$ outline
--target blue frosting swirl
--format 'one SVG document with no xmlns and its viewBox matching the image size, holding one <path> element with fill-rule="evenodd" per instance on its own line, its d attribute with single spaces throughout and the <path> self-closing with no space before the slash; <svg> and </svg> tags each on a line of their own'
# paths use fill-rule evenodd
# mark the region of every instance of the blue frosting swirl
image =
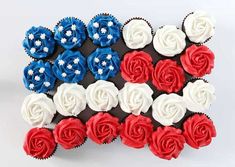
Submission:
<svg viewBox="0 0 235 167">
<path fill-rule="evenodd" d="M 39 26 L 41 27 L 32 27 L 27 31 L 25 35 L 26 35 L 25 39 L 23 41 L 23 46 L 25 49 L 26 53 L 32 57 L 37 59 L 44 58 L 53 53 L 55 45 L 55 41 L 53 35 L 53 34 L 49 29 Z"/>
<path fill-rule="evenodd" d="M 106 80 L 111 77 L 113 77 L 119 72 L 120 68 L 120 59 L 118 53 L 110 48 L 97 48 L 87 59 L 87 63 L 90 70 L 94 76 L 96 80 Z"/>
<path fill-rule="evenodd" d="M 89 23 L 87 28 L 89 37 L 92 39 L 94 44 L 99 45 L 102 47 L 105 47 L 110 46 L 115 43 L 117 42 L 120 37 L 120 29 L 121 25 L 117 20 L 116 18 L 110 15 L 102 14 L 100 15 L 98 15 L 92 19 Z"/>
<path fill-rule="evenodd" d="M 65 48 L 66 49 L 71 49 L 75 47 L 80 47 L 86 39 L 86 29 L 84 23 L 80 20 L 73 17 L 63 18 L 55 27 L 54 30 L 55 34 L 54 37 L 58 44 Z"/>
<path fill-rule="evenodd" d="M 67 50 L 62 53 L 58 55 L 57 59 L 56 59 L 52 68 L 55 75 L 59 80 L 69 83 L 76 83 L 82 80 L 83 80 L 87 70 L 86 66 L 86 62 L 85 57 L 80 53 L 82 52 L 76 51 Z"/>
<path fill-rule="evenodd" d="M 53 89 L 54 87 L 56 78 L 55 77 L 53 74 L 51 66 L 49 62 L 45 62 L 45 63 L 41 60 L 37 61 L 32 61 L 29 65 L 24 68 L 24 72 L 23 81 L 26 88 L 33 91 L 40 93 L 45 93 Z"/>
</svg>

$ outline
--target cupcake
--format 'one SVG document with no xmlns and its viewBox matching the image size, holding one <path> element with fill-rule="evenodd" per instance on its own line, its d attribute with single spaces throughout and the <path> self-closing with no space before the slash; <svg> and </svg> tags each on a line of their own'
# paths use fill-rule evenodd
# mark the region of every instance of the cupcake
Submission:
<svg viewBox="0 0 235 167">
<path fill-rule="evenodd" d="M 216 130 L 213 123 L 205 114 L 202 114 L 198 113 L 200 114 L 195 114 L 188 118 L 183 124 L 183 134 L 186 140 L 186 143 L 192 147 L 197 149 L 208 145 L 211 143 L 213 137 L 216 137 Z"/>
<path fill-rule="evenodd" d="M 54 37 L 58 44 L 65 48 L 66 49 L 70 49 L 74 48 L 81 47 L 84 42 L 86 39 L 86 28 L 84 23 L 80 20 L 76 18 L 72 17 L 66 17 L 68 18 L 63 18 L 63 19 L 59 21 L 59 23 L 55 26 L 54 30 L 55 34 Z"/>
<path fill-rule="evenodd" d="M 44 94 L 43 93 L 39 93 L 39 94 L 34 93 L 29 95 L 24 99 L 21 109 L 21 113 L 24 120 L 28 123 L 33 126 L 42 127 L 46 125 L 50 124 L 53 118 L 56 113 L 56 109 L 54 104 L 52 100 Z"/>
<path fill-rule="evenodd" d="M 55 76 L 60 80 L 67 83 L 77 83 L 81 81 L 84 77 L 87 71 L 86 64 L 86 60 L 84 56 L 78 51 L 65 50 L 64 52 L 60 53 L 54 62 L 54 64 L 52 68 L 53 71 Z"/>
<path fill-rule="evenodd" d="M 122 110 L 127 113 L 131 113 L 135 115 L 140 115 L 141 112 L 146 113 L 149 109 L 152 104 L 153 100 L 152 98 L 153 92 L 152 90 L 147 84 L 143 83 L 142 84 L 126 82 L 124 86 L 119 92 L 118 96 L 119 100 L 119 104 Z"/>
<path fill-rule="evenodd" d="M 120 37 L 120 31 L 121 25 L 117 19 L 115 17 L 108 14 L 100 14 L 96 16 L 89 22 L 87 29 L 89 37 L 90 37 L 95 45 L 98 45 L 102 47 L 107 47 L 117 42 Z"/>
<path fill-rule="evenodd" d="M 185 41 L 186 36 L 183 31 L 177 28 L 176 26 L 172 25 L 166 25 L 162 27 L 161 27 L 157 30 L 155 35 L 153 39 L 153 45 L 155 50 L 163 56 L 169 57 L 173 57 L 178 54 L 179 54 L 185 49 L 186 45 L 186 39 Z"/>
<path fill-rule="evenodd" d="M 152 82 L 153 84 L 158 90 L 167 92 L 168 93 L 177 92 L 181 90 L 185 82 L 185 78 L 184 71 L 180 65 L 178 65 L 176 61 L 168 59 L 164 59 L 166 60 L 162 60 L 158 61 L 152 74 Z"/>
<path fill-rule="evenodd" d="M 147 53 L 143 51 L 133 51 L 125 54 L 120 66 L 121 74 L 122 78 L 129 82 L 138 83 L 144 83 L 148 81 L 151 77 L 151 75 L 153 71 L 152 57 Z"/>
<path fill-rule="evenodd" d="M 84 86 L 73 83 L 63 83 L 58 87 L 56 92 L 53 98 L 56 108 L 59 113 L 64 116 L 77 116 L 81 111 L 85 110 L 86 106 L 86 99 Z"/>
<path fill-rule="evenodd" d="M 120 68 L 120 59 L 118 53 L 110 48 L 97 48 L 95 51 L 88 56 L 87 61 L 88 67 L 93 75 L 94 75 L 95 79 L 100 80 L 106 80 L 115 76 L 119 72 Z"/>
<path fill-rule="evenodd" d="M 130 147 L 135 148 L 142 148 L 148 143 L 153 131 L 153 126 L 150 118 L 140 115 L 136 116 L 132 114 L 126 118 L 124 123 L 121 124 L 121 128 L 120 135 L 122 143 Z"/>
<path fill-rule="evenodd" d="M 180 96 L 174 93 L 169 93 L 171 94 L 162 94 L 155 99 L 152 105 L 152 117 L 157 121 L 163 125 L 165 126 L 169 126 L 180 121 L 184 116 L 186 112 L 186 106 L 182 96 Z"/>
<path fill-rule="evenodd" d="M 55 83 L 56 79 L 52 71 L 51 64 L 48 62 L 44 62 L 41 60 L 37 61 L 32 61 L 29 65 L 24 68 L 24 72 L 23 81 L 26 88 L 32 91 L 34 91 L 38 93 L 45 93 L 51 90 L 53 90 Z"/>
<path fill-rule="evenodd" d="M 79 119 L 75 118 L 68 118 L 60 121 L 55 127 L 53 131 L 54 136 L 56 143 L 60 144 L 64 149 L 70 149 L 81 146 L 86 140 L 86 127 Z"/>
<path fill-rule="evenodd" d="M 132 19 L 131 19 L 125 23 L 122 29 L 122 33 L 124 41 L 127 47 L 128 47 L 131 49 L 141 49 L 152 42 L 153 35 L 152 33 L 153 31 L 149 23 L 143 19 L 141 18 L 134 18 Z"/>
<path fill-rule="evenodd" d="M 115 140 L 118 136 L 120 131 L 120 126 L 118 118 L 115 117 L 110 115 L 109 113 L 105 113 L 101 112 L 93 116 L 86 122 L 87 132 L 87 136 L 94 142 L 98 144 L 108 144 Z"/>
<path fill-rule="evenodd" d="M 111 82 L 107 81 L 99 80 L 94 83 L 89 85 L 86 90 L 86 100 L 88 105 L 92 110 L 100 112 L 101 111 L 108 111 L 117 106 L 118 104 L 118 90 L 115 85 Z"/>
<path fill-rule="evenodd" d="M 191 42 L 196 43 L 204 43 L 210 39 L 215 33 L 215 19 L 206 12 L 202 11 L 196 11 L 187 15 L 183 22 L 183 24 L 182 26 L 184 31 Z"/>
<path fill-rule="evenodd" d="M 203 45 L 198 46 L 196 45 L 192 45 L 186 49 L 185 53 L 182 54 L 180 58 L 182 66 L 183 66 L 184 70 L 190 74 L 195 77 L 202 77 L 207 74 L 210 74 L 214 66 L 214 54 L 210 49 Z"/>
<path fill-rule="evenodd" d="M 183 92 L 183 98 L 186 104 L 187 109 L 193 112 L 204 112 L 209 109 L 210 106 L 216 98 L 215 94 L 215 90 L 214 86 L 208 83 L 201 79 L 199 79 L 197 80 L 188 82 L 186 86 L 184 87 Z"/>
<path fill-rule="evenodd" d="M 29 155 L 37 159 L 46 159 L 51 157 L 54 153 L 56 149 L 57 145 L 54 139 L 54 137 L 52 131 L 48 129 L 44 128 L 34 128 L 30 130 L 26 135 L 24 143 L 23 148 L 27 155 Z"/>
</svg>

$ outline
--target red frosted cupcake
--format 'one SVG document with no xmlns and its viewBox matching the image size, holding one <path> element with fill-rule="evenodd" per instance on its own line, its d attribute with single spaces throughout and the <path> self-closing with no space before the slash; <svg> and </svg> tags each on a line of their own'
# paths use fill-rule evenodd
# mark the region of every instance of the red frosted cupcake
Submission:
<svg viewBox="0 0 235 167">
<path fill-rule="evenodd" d="M 71 149 L 77 147 L 81 145 L 85 142 L 86 138 L 86 127 L 79 119 L 75 118 L 69 118 L 61 121 L 56 125 L 54 131 L 53 129 L 54 138 L 55 136 L 55 141 L 59 144 L 65 149 Z"/>
<path fill-rule="evenodd" d="M 213 124 L 213 123 L 206 115 L 202 114 L 194 114 L 194 115 L 190 117 L 184 122 L 183 127 L 183 134 L 186 140 L 186 143 L 190 145 L 192 147 L 197 149 L 201 147 L 209 145 L 211 142 L 213 137 L 216 137 L 216 130 Z"/>
<path fill-rule="evenodd" d="M 198 46 L 194 45 L 193 45 L 186 49 L 186 50 L 184 54 L 180 56 L 181 63 L 183 67 L 187 72 L 195 77 L 202 77 L 207 74 L 210 74 L 212 69 L 214 66 L 214 54 L 210 49 L 203 45 Z"/>
<path fill-rule="evenodd" d="M 146 117 L 141 115 L 137 116 L 131 114 L 131 115 L 126 118 L 124 123 L 122 123 L 121 128 L 120 136 L 123 144 L 124 144 L 130 147 L 137 148 L 143 148 L 148 142 L 151 135 L 153 131 L 153 126 L 150 118 Z"/>
<path fill-rule="evenodd" d="M 107 144 L 111 143 L 114 139 L 116 139 L 119 134 L 120 130 L 120 126 L 118 118 L 115 117 L 110 115 L 109 113 L 105 113 L 101 112 L 93 116 L 86 122 L 87 132 L 87 136 L 93 141 L 98 144 Z"/>
<path fill-rule="evenodd" d="M 185 82 L 185 79 L 184 72 L 181 66 L 178 65 L 177 62 L 169 59 L 164 59 L 166 60 L 161 60 L 156 64 L 153 74 L 152 72 L 152 77 L 153 81 L 152 82 L 153 84 L 158 90 L 168 92 L 166 93 L 178 92 L 183 86 Z"/>
<path fill-rule="evenodd" d="M 48 129 L 44 128 L 34 128 L 27 132 L 24 143 L 23 148 L 26 153 L 26 154 L 38 159 L 46 159 L 52 156 L 56 149 L 57 144 L 56 143 L 54 139 L 52 131 Z"/>
<path fill-rule="evenodd" d="M 185 139 L 183 135 L 182 136 L 182 131 L 173 127 L 165 126 L 167 127 L 158 127 L 156 131 L 152 133 L 152 135 L 150 139 L 149 147 L 152 152 L 157 156 L 161 158 L 169 160 L 173 158 L 177 158 L 180 153 L 183 149 L 184 147 Z"/>
<path fill-rule="evenodd" d="M 151 56 L 147 53 L 143 51 L 133 51 L 125 54 L 123 61 L 122 60 L 120 68 L 121 72 L 121 75 L 126 81 L 134 83 L 144 83 L 148 81 L 151 77 L 151 74 L 153 70 L 152 60 Z"/>
</svg>

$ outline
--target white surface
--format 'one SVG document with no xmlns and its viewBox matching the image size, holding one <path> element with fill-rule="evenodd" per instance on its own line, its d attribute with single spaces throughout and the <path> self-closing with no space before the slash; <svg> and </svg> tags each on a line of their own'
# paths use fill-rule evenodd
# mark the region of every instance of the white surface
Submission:
<svg viewBox="0 0 235 167">
<path fill-rule="evenodd" d="M 234 85 L 235 81 L 234 69 L 235 57 L 235 23 L 234 19 L 235 13 L 235 0 L 194 0 L 174 1 L 164 0 L 159 1 L 155 0 L 147 0 L 138 2 L 138 0 L 103 0 L 94 2 L 87 0 L 80 0 L 84 3 L 78 3 L 78 1 L 53 1 L 45 0 L 35 1 L 31 0 L 25 1 L 21 0 L 15 1 L 9 0 L 5 1 L 1 0 L 0 9 L 0 18 L 1 22 L 0 29 L 1 38 L 0 43 L 1 58 L 0 75 L 0 105 L 1 109 L 0 124 L 0 166 L 4 167 L 23 166 L 45 167 L 50 166 L 62 166 L 69 165 L 86 167 L 87 166 L 128 166 L 154 166 L 158 167 L 165 166 L 181 167 L 185 166 L 189 167 L 206 166 L 226 166 L 230 167 L 235 166 L 235 146 L 234 141 L 235 135 L 234 131 L 235 117 L 235 89 Z M 212 74 L 207 78 L 211 83 L 215 85 L 217 92 L 217 99 L 208 113 L 213 120 L 217 128 L 217 137 L 210 146 L 197 150 L 186 147 L 177 160 L 168 161 L 162 160 L 152 155 L 148 148 L 137 150 L 122 146 L 119 140 L 112 144 L 108 145 L 98 146 L 89 141 L 79 149 L 69 151 L 65 151 L 59 148 L 54 157 L 45 161 L 39 161 L 25 155 L 22 149 L 22 144 L 25 134 L 30 127 L 22 119 L 20 113 L 20 108 L 24 97 L 29 93 L 24 87 L 22 81 L 22 72 L 23 68 L 29 61 L 21 45 L 26 30 L 33 25 L 43 25 L 47 27 L 52 28 L 60 18 L 67 16 L 76 16 L 83 20 L 87 23 L 95 14 L 102 12 L 110 12 L 118 18 L 122 23 L 133 16 L 141 16 L 147 19 L 156 28 L 165 24 L 171 24 L 180 25 L 185 15 L 196 9 L 200 9 L 205 10 L 214 15 L 217 21 L 216 28 L 216 34 L 207 45 L 215 52 L 216 58 L 216 64 Z"/>
</svg>

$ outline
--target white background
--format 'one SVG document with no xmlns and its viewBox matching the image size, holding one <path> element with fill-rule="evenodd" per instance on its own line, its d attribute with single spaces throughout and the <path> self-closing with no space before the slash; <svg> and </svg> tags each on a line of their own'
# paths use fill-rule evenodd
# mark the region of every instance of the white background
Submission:
<svg viewBox="0 0 235 167">
<path fill-rule="evenodd" d="M 164 0 L 160 1 L 154 0 L 145 0 L 141 1 L 135 0 L 100 0 L 92 1 L 88 0 L 76 1 L 71 1 L 67 0 L 61 1 L 37 0 L 39 1 L 30 0 L 26 1 L 20 0 L 0 0 L 0 91 L 0 166 L 4 167 L 23 166 L 45 167 L 50 166 L 56 166 L 58 167 L 67 165 L 72 166 L 100 166 L 104 167 L 109 166 L 146 166 L 150 167 L 173 166 L 187 167 L 208 166 L 218 167 L 225 166 L 230 167 L 235 166 L 235 126 L 234 128 L 235 120 L 235 72 L 234 68 L 235 64 L 235 0 Z M 213 14 L 217 21 L 216 28 L 216 34 L 207 45 L 213 50 L 216 56 L 216 62 L 212 75 L 206 78 L 216 87 L 217 100 L 207 113 L 213 119 L 217 129 L 217 138 L 215 138 L 210 146 L 197 150 L 191 149 L 187 145 L 177 160 L 168 161 L 159 159 L 152 154 L 147 147 L 139 150 L 129 148 L 121 144 L 119 140 L 109 145 L 98 146 L 88 140 L 85 145 L 77 149 L 70 151 L 66 151 L 60 148 L 58 150 L 53 158 L 43 161 L 36 160 L 25 155 L 23 151 L 22 146 L 24 135 L 31 127 L 24 122 L 20 114 L 20 110 L 21 104 L 25 96 L 29 93 L 24 87 L 22 81 L 22 71 L 24 67 L 29 61 L 21 45 L 25 31 L 33 25 L 37 26 L 42 25 L 52 29 L 58 20 L 66 16 L 75 16 L 87 22 L 95 15 L 102 12 L 108 12 L 114 15 L 122 22 L 134 16 L 140 16 L 145 18 L 151 23 L 154 28 L 167 24 L 174 24 L 180 26 L 183 18 L 188 13 L 197 9 L 201 9 Z"/>
</svg>

